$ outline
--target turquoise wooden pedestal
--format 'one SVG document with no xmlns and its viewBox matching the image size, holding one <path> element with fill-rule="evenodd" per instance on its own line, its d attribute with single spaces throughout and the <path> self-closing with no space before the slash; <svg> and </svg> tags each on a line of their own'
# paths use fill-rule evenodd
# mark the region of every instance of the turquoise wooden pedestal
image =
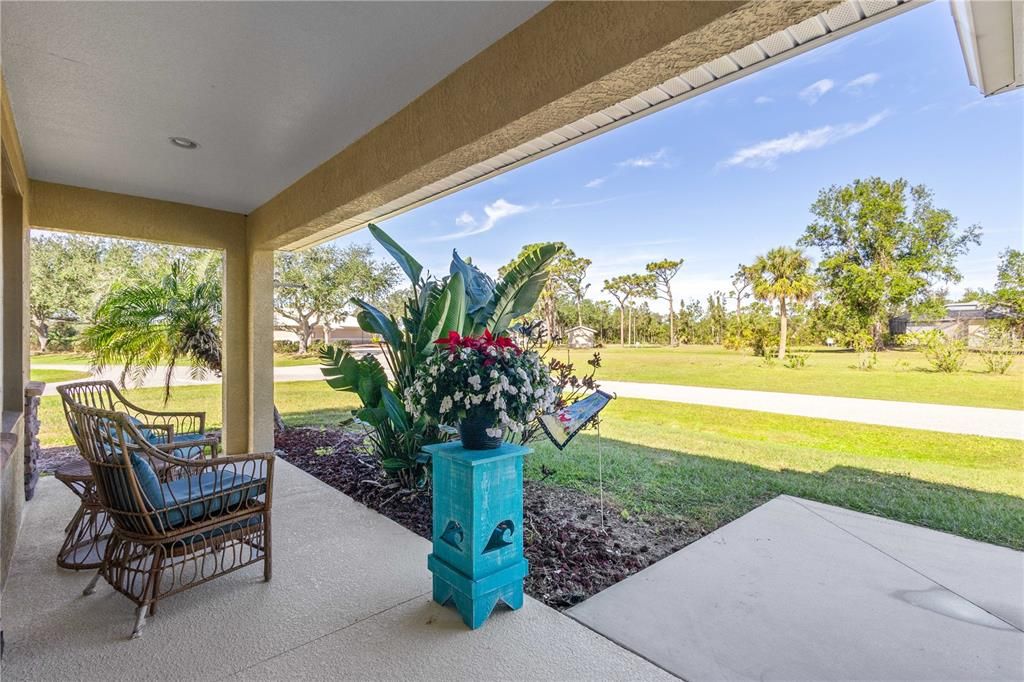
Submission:
<svg viewBox="0 0 1024 682">
<path fill-rule="evenodd" d="M 523 605 L 523 581 L 528 571 L 528 564 L 523 555 L 523 456 L 531 452 L 530 448 L 506 443 L 494 450 L 473 451 L 464 449 L 459 440 L 450 443 L 431 445 L 424 448 L 432 457 L 433 485 L 433 552 L 428 558 L 428 568 L 433 574 L 433 599 L 443 605 L 452 600 L 467 626 L 476 630 L 485 621 L 499 600 L 516 610 Z"/>
</svg>

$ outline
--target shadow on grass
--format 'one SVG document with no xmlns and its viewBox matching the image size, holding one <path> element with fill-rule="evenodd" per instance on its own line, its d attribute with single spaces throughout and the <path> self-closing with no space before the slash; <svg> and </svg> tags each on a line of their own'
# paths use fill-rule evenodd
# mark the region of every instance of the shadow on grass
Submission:
<svg viewBox="0 0 1024 682">
<path fill-rule="evenodd" d="M 903 475 L 886 473 L 855 467 L 837 466 L 822 472 L 803 472 L 790 469 L 773 470 L 749 464 L 683 452 L 657 449 L 590 435 L 582 435 L 562 454 L 546 443 L 540 444 L 526 462 L 526 476 L 596 494 L 599 483 L 599 455 L 603 455 L 603 487 L 628 513 L 666 516 L 702 526 L 708 532 L 729 522 L 778 495 L 787 494 L 1017 549 L 1024 549 L 1024 498 L 923 481 Z M 555 472 L 544 477 L 542 466 Z"/>
</svg>

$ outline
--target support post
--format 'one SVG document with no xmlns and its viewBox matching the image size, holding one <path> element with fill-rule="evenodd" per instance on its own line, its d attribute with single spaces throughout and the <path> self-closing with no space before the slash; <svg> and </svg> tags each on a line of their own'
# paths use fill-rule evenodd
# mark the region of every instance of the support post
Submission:
<svg viewBox="0 0 1024 682">
<path fill-rule="evenodd" d="M 268 250 L 251 250 L 244 243 L 226 248 L 224 258 L 223 381 L 223 445 L 225 453 L 267 452 L 274 450 L 273 395 L 273 311 L 272 307 L 273 285 L 273 252 Z"/>
</svg>

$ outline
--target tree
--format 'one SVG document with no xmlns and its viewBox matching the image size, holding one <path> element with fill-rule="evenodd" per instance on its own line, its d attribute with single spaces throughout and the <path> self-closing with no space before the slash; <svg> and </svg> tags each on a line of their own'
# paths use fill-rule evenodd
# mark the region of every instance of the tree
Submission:
<svg viewBox="0 0 1024 682">
<path fill-rule="evenodd" d="M 620 345 L 625 345 L 625 311 L 631 295 L 632 289 L 629 283 L 629 275 L 619 276 L 604 281 L 603 290 L 611 294 L 616 300 L 619 306 L 620 326 Z"/>
<path fill-rule="evenodd" d="M 715 291 L 707 297 L 707 313 L 705 319 L 708 326 L 708 340 L 712 343 L 721 344 L 723 340 L 727 319 L 727 315 L 725 307 L 725 302 L 726 298 L 724 293 L 720 291 Z"/>
<path fill-rule="evenodd" d="M 811 262 L 799 249 L 783 246 L 772 249 L 765 255 L 759 256 L 751 267 L 754 294 L 759 300 L 779 302 L 780 328 L 778 359 L 785 358 L 787 336 L 787 304 L 807 300 L 814 293 L 815 283 L 810 273 Z"/>
<path fill-rule="evenodd" d="M 49 341 L 50 325 L 53 321 L 83 322 L 90 317 L 102 248 L 98 240 L 86 237 L 53 235 L 33 235 L 30 247 L 30 268 L 31 280 L 29 302 L 30 324 L 38 339 L 40 350 L 45 351 Z"/>
<path fill-rule="evenodd" d="M 632 274 L 625 277 L 627 291 L 629 299 L 643 303 L 647 299 L 653 299 L 657 294 L 655 276 L 650 274 Z M 633 344 L 636 328 L 633 322 L 634 318 L 634 311 L 631 307 L 629 310 L 629 343 Z"/>
<path fill-rule="evenodd" d="M 571 249 L 565 248 L 561 254 L 554 262 L 549 271 L 549 280 L 553 282 L 554 289 L 563 289 L 573 299 L 576 309 L 578 326 L 583 324 L 582 312 L 581 308 L 583 300 L 590 286 L 584 283 L 588 269 L 593 262 L 589 259 L 576 256 Z"/>
<path fill-rule="evenodd" d="M 183 362 L 187 363 L 198 373 L 211 371 L 219 375 L 221 371 L 221 352 L 220 331 L 222 304 L 220 278 L 217 274 L 220 259 L 212 254 L 198 267 L 183 260 L 175 260 L 163 276 L 147 282 L 117 286 L 101 300 L 97 308 L 93 325 L 87 328 L 84 334 L 95 365 L 100 368 L 117 363 L 123 363 L 121 378 L 122 386 L 128 376 L 141 377 L 161 365 L 167 366 L 164 380 L 165 400 L 169 398 L 174 368 Z"/>
<path fill-rule="evenodd" d="M 678 273 L 684 263 L 683 259 L 675 260 L 665 259 L 660 261 L 650 263 L 646 265 L 647 272 L 653 276 L 658 297 L 667 301 L 669 310 L 669 335 L 670 345 L 675 346 L 677 342 L 675 328 L 675 314 L 671 282 Z"/>
<path fill-rule="evenodd" d="M 326 338 L 332 326 L 340 322 L 347 312 L 349 300 L 354 296 L 382 303 L 397 281 L 399 272 L 393 264 L 379 263 L 373 259 L 373 249 L 368 245 L 354 245 L 341 249 L 326 244 L 299 252 L 278 252 L 275 256 L 275 282 L 274 309 L 280 321 L 276 328 L 294 332 L 298 336 L 299 352 L 306 353 L 315 327 L 322 326 Z"/>
<path fill-rule="evenodd" d="M 753 286 L 753 274 L 749 266 L 740 264 L 732 276 L 731 281 L 734 292 L 730 295 L 736 299 L 736 318 L 740 333 L 742 333 L 742 315 L 743 301 L 751 295 L 750 292 Z"/>
<path fill-rule="evenodd" d="M 873 177 L 844 186 L 833 186 L 821 191 L 810 211 L 817 219 L 809 225 L 799 241 L 800 245 L 817 247 L 824 256 L 817 270 L 832 300 L 841 302 L 860 319 L 864 329 L 870 328 L 876 348 L 880 348 L 889 317 L 909 309 L 928 298 L 930 290 L 937 284 L 961 281 L 961 275 L 956 266 L 957 258 L 967 252 L 972 244 L 980 244 L 980 226 L 974 225 L 959 231 L 957 219 L 949 210 L 934 207 L 932 192 L 923 185 L 910 186 L 903 178 L 890 182 Z"/>
<path fill-rule="evenodd" d="M 1024 251 L 1008 248 L 1000 254 L 1000 262 L 998 266 L 995 289 L 991 295 L 987 296 L 984 300 L 991 305 L 1001 305 L 1007 308 L 1013 325 L 1020 332 L 1024 326 Z"/>
</svg>

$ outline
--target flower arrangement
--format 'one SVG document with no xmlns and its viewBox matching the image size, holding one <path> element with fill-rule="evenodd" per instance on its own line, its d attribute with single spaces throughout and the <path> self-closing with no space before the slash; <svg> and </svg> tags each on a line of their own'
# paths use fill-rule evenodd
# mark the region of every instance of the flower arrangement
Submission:
<svg viewBox="0 0 1024 682">
<path fill-rule="evenodd" d="M 547 366 L 535 352 L 523 350 L 506 336 L 494 336 L 486 329 L 480 337 L 463 336 L 453 331 L 446 337 L 436 341 L 434 351 L 418 369 L 416 377 L 403 396 L 406 410 L 417 419 L 424 414 L 441 424 L 459 425 L 465 447 L 471 447 L 472 434 L 467 434 L 467 425 L 481 426 L 491 442 L 481 447 L 498 447 L 506 430 L 518 435 L 540 415 L 549 411 L 558 399 L 557 389 Z"/>
</svg>

